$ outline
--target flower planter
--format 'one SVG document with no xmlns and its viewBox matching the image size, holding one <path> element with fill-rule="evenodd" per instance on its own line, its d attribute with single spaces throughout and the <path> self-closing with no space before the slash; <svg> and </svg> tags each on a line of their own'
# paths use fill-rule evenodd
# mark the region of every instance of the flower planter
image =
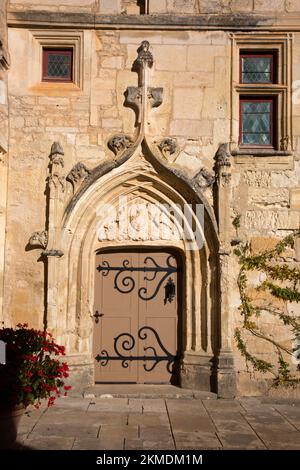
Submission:
<svg viewBox="0 0 300 470">
<path fill-rule="evenodd" d="M 0 408 L 0 449 L 9 449 L 13 446 L 16 441 L 18 431 L 18 427 L 22 416 L 23 416 L 25 409 L 24 405 L 19 405 L 12 409 Z"/>
</svg>

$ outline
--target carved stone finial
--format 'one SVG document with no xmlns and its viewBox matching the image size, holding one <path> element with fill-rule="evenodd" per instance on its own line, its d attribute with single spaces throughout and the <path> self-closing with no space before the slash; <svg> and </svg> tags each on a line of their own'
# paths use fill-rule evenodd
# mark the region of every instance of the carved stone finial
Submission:
<svg viewBox="0 0 300 470">
<path fill-rule="evenodd" d="M 82 181 L 86 178 L 88 177 L 91 172 L 82 162 L 78 162 L 71 170 L 68 174 L 66 178 L 67 182 L 68 181 L 75 187 L 76 184 Z"/>
<path fill-rule="evenodd" d="M 62 146 L 59 142 L 54 142 L 51 147 L 51 151 L 49 156 L 50 160 L 49 171 L 49 176 L 48 180 L 50 185 L 57 189 L 61 189 L 63 193 L 65 189 L 65 177 L 63 173 L 62 168 L 64 168 L 64 161 L 63 157 L 64 153 Z"/>
<path fill-rule="evenodd" d="M 201 168 L 199 172 L 195 175 L 194 180 L 200 188 L 205 188 L 210 187 L 214 184 L 215 180 L 215 176 L 204 167 L 202 168 Z"/>
<path fill-rule="evenodd" d="M 151 68 L 153 64 L 153 56 L 151 52 L 149 50 L 150 44 L 147 40 L 143 40 L 138 50 L 138 56 L 134 63 L 134 67 L 144 67 L 149 66 L 147 67 Z"/>
<path fill-rule="evenodd" d="M 167 158 L 174 154 L 176 152 L 177 148 L 177 142 L 173 139 L 169 138 L 165 138 L 159 143 L 158 147 L 165 158 Z"/>
<path fill-rule="evenodd" d="M 230 158 L 231 156 L 230 151 L 229 153 L 228 143 L 222 143 L 224 144 L 220 144 L 220 145 L 215 156 L 216 164 L 217 167 L 226 166 L 231 166 Z"/>
<path fill-rule="evenodd" d="M 48 233 L 45 229 L 44 231 L 37 231 L 33 233 L 30 237 L 28 242 L 28 246 L 32 248 L 37 248 L 39 247 L 45 249 L 47 245 L 48 241 Z"/>
<path fill-rule="evenodd" d="M 125 135 L 116 135 L 111 138 L 108 142 L 108 147 L 113 151 L 116 156 L 120 155 L 123 151 L 133 146 L 133 141 L 129 136 Z"/>
<path fill-rule="evenodd" d="M 60 155 L 64 155 L 64 152 L 62 147 L 60 143 L 61 142 L 53 142 L 53 143 L 51 147 L 50 156 L 59 154 Z"/>
</svg>

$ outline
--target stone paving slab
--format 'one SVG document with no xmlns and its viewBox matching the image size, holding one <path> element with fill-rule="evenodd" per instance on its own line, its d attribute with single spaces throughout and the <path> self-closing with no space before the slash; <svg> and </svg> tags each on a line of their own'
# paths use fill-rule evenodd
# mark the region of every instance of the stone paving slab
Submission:
<svg viewBox="0 0 300 470">
<path fill-rule="evenodd" d="M 22 419 L 19 430 L 17 449 L 41 449 L 58 450 L 62 449 L 101 450 L 159 450 L 252 449 L 300 449 L 300 403 L 266 402 L 259 398 L 243 398 L 235 400 L 217 400 L 210 397 L 199 399 L 189 397 L 177 399 L 173 398 L 133 397 L 102 398 L 98 397 L 88 398 L 70 397 L 57 400 L 57 405 L 48 409 L 44 405 L 40 410 L 28 409 Z"/>
<path fill-rule="evenodd" d="M 148 385 L 146 386 L 142 384 L 122 384 L 122 386 L 115 384 L 98 384 L 75 393 L 77 397 L 79 395 L 91 399 L 89 398 L 102 397 L 125 398 L 148 399 L 168 398 L 185 399 L 192 398 L 203 399 L 217 399 L 216 393 L 199 391 L 180 388 L 180 387 L 172 385 Z M 75 392 L 71 391 L 70 396 Z"/>
</svg>

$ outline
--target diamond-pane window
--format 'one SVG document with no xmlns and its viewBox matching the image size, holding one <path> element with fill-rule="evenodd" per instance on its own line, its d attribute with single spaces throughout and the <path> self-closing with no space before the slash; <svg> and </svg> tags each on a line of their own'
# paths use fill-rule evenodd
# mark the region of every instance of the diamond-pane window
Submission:
<svg viewBox="0 0 300 470">
<path fill-rule="evenodd" d="M 72 74 L 73 62 L 73 49 L 51 49 L 43 48 L 43 81 L 50 81 L 69 82 L 73 80 Z"/>
<path fill-rule="evenodd" d="M 246 84 L 271 84 L 276 82 L 275 66 L 276 58 L 275 53 L 260 53 L 253 51 L 249 52 L 241 53 L 240 58 L 240 82 Z"/>
<path fill-rule="evenodd" d="M 240 103 L 240 144 L 246 146 L 261 146 L 272 147 L 274 139 L 274 99 L 241 98 Z"/>
</svg>

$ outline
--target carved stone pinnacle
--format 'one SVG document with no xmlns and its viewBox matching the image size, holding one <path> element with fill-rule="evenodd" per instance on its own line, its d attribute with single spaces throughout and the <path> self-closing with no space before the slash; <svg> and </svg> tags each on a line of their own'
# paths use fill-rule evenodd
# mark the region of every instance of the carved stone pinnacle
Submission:
<svg viewBox="0 0 300 470">
<path fill-rule="evenodd" d="M 51 145 L 50 157 L 54 155 L 60 154 L 58 155 L 64 155 L 64 152 L 62 147 L 60 143 L 61 142 L 53 142 L 52 147 Z"/>
<path fill-rule="evenodd" d="M 37 231 L 32 234 L 29 239 L 28 244 L 31 248 L 36 248 L 40 247 L 45 249 L 47 245 L 48 241 L 48 232 L 44 230 L 39 232 Z"/>
<path fill-rule="evenodd" d="M 138 56 L 134 64 L 135 67 L 139 68 L 140 66 L 144 67 L 149 66 L 147 67 L 151 68 L 153 64 L 153 56 L 151 52 L 149 50 L 150 44 L 147 40 L 143 40 L 138 50 Z"/>
</svg>

